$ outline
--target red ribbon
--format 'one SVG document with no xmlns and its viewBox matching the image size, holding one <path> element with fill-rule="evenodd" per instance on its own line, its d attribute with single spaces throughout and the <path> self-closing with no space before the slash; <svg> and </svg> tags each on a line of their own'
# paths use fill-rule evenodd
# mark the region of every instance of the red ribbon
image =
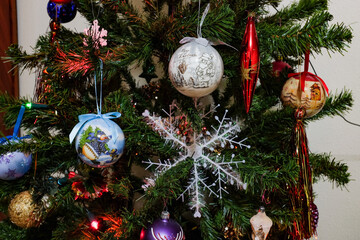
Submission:
<svg viewBox="0 0 360 240">
<path fill-rule="evenodd" d="M 309 64 L 310 61 L 309 60 L 310 51 L 308 49 L 305 54 L 305 59 L 304 72 L 298 73 L 292 73 L 288 74 L 289 79 L 291 77 L 301 76 L 300 77 L 300 86 L 302 91 L 304 91 L 305 85 L 306 76 L 309 75 L 311 76 L 320 82 L 324 88 L 328 96 L 329 94 L 329 90 L 327 86 L 323 80 L 315 74 L 308 72 Z"/>
<path fill-rule="evenodd" d="M 305 85 L 306 76 L 309 75 L 313 77 L 321 83 L 321 84 L 324 88 L 327 94 L 329 95 L 329 90 L 327 86 L 323 80 L 321 78 L 314 74 L 309 72 L 303 72 L 299 73 L 289 73 L 288 76 L 289 78 L 292 77 L 300 76 L 300 86 L 302 91 L 304 91 Z"/>
</svg>

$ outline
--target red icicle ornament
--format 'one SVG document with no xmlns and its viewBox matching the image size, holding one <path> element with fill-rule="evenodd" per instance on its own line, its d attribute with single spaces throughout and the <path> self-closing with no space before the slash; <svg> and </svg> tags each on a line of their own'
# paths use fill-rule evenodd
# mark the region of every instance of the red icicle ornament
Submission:
<svg viewBox="0 0 360 240">
<path fill-rule="evenodd" d="M 241 54 L 240 61 L 242 84 L 242 86 L 245 108 L 247 114 L 249 112 L 253 97 L 259 72 L 260 62 L 260 58 L 257 35 L 255 27 L 255 15 L 251 12 L 248 17 L 245 33 L 243 39 L 241 46 Z"/>
</svg>

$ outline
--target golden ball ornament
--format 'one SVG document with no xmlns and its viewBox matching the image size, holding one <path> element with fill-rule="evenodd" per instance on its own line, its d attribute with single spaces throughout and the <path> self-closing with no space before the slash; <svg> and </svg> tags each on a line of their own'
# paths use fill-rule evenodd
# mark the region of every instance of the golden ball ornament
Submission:
<svg viewBox="0 0 360 240">
<path fill-rule="evenodd" d="M 18 226 L 22 228 L 26 228 L 37 227 L 41 224 L 40 213 L 38 205 L 35 204 L 29 191 L 25 191 L 16 195 L 11 201 L 8 207 L 8 211 L 11 222 Z"/>
<path fill-rule="evenodd" d="M 284 106 L 289 106 L 295 109 L 302 108 L 306 110 L 305 118 L 309 118 L 319 113 L 325 104 L 327 98 L 326 93 L 324 86 L 324 82 L 315 75 L 308 73 L 301 73 L 303 74 L 294 75 L 289 78 L 285 83 L 282 90 L 281 95 L 281 101 Z M 303 84 L 303 88 L 302 90 L 301 84 Z"/>
</svg>

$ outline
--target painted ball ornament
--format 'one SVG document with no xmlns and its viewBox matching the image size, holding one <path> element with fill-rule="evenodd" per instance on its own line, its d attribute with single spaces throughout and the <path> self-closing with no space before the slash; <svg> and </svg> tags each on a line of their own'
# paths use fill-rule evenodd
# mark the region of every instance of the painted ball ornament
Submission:
<svg viewBox="0 0 360 240">
<path fill-rule="evenodd" d="M 156 220 L 149 226 L 147 230 L 142 229 L 140 236 L 140 240 L 156 240 L 160 239 L 175 240 L 185 240 L 185 238 L 183 230 L 179 224 L 174 220 L 170 219 L 170 215 L 167 211 L 163 211 L 161 215 L 161 218 Z"/>
<path fill-rule="evenodd" d="M 323 81 L 319 80 L 317 76 L 310 73 L 293 74 L 286 82 L 283 87 L 281 94 L 281 100 L 284 106 L 289 106 L 296 109 L 298 108 L 302 108 L 306 110 L 305 119 L 313 116 L 320 112 L 325 104 L 326 100 L 326 93 Z"/>
<path fill-rule="evenodd" d="M 71 21 L 75 18 L 77 10 L 76 8 L 76 4 L 72 1 L 68 2 L 70 3 L 65 3 L 65 1 L 62 2 L 64 2 L 63 4 L 59 4 L 53 1 L 49 1 L 47 7 L 47 11 L 50 18 L 60 23 L 66 23 Z"/>
<path fill-rule="evenodd" d="M 8 207 L 8 211 L 11 222 L 18 226 L 22 228 L 26 228 L 37 227 L 41 224 L 42 220 L 41 219 L 41 214 L 39 210 L 39 206 L 33 202 L 32 196 L 29 191 L 25 191 L 16 195 L 11 201 Z"/>
<path fill-rule="evenodd" d="M 10 152 L 0 155 L 0 179 L 5 180 L 13 180 L 17 179 L 21 177 L 28 172 L 31 166 L 32 160 L 32 155 L 29 153 L 25 153 L 18 151 L 13 151 L 15 152 Z M 17 140 L 10 140 L 10 144 L 18 142 Z M 2 144 L 8 144 L 7 140 L 6 142 Z"/>
<path fill-rule="evenodd" d="M 178 91 L 187 96 L 197 98 L 205 96 L 213 92 L 219 85 L 223 76 L 224 71 L 224 67 L 222 59 L 219 53 L 211 45 L 209 41 L 203 38 L 196 38 L 191 41 L 183 45 L 175 51 L 171 58 L 168 69 L 169 73 L 169 77 L 173 85 Z"/>
<path fill-rule="evenodd" d="M 99 118 L 94 119 L 90 120 L 83 124 L 75 138 L 75 145 L 79 158 L 85 163 L 93 167 L 101 168 L 109 166 L 117 162 L 123 153 L 125 144 L 125 139 L 124 134 L 120 127 L 114 122 L 109 119 Z"/>
</svg>

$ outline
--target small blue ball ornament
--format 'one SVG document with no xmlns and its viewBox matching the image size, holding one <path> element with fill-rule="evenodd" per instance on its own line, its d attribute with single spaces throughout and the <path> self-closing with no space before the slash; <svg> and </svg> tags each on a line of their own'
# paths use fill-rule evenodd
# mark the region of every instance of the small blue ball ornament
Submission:
<svg viewBox="0 0 360 240">
<path fill-rule="evenodd" d="M 49 1 L 48 5 L 47 6 L 47 11 L 50 18 L 60 23 L 66 23 L 71 21 L 75 18 L 77 10 L 76 8 L 76 4 L 72 1 L 70 3 L 62 4 L 58 4 L 54 2 Z"/>
<path fill-rule="evenodd" d="M 16 152 L 10 152 L 0 155 L 0 179 L 5 180 L 13 180 L 17 179 L 21 177 L 28 172 L 31 166 L 32 160 L 32 155 L 29 153 L 25 153 L 18 151 L 14 151 Z M 18 140 L 10 140 L 10 144 L 12 144 L 18 142 Z M 9 142 L 5 140 L 0 143 L 2 144 L 6 144 Z"/>
<path fill-rule="evenodd" d="M 96 118 L 86 122 L 80 129 L 77 134 L 75 138 L 75 144 L 76 150 L 80 159 L 85 163 L 93 167 L 101 168 L 109 166 L 117 162 L 123 153 L 125 144 L 125 137 L 123 132 L 119 126 L 114 122 L 109 119 L 103 118 Z"/>
</svg>

